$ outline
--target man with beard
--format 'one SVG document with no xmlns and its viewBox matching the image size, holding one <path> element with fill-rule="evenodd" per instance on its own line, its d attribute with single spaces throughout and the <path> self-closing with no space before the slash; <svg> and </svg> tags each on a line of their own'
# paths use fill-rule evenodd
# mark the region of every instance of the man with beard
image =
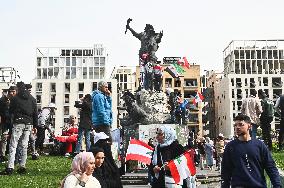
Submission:
<svg viewBox="0 0 284 188">
<path fill-rule="evenodd" d="M 281 186 L 279 173 L 271 154 L 265 144 L 261 141 L 257 139 L 252 139 L 249 133 L 249 129 L 252 127 L 251 122 L 249 117 L 245 115 L 241 114 L 236 116 L 234 120 L 234 125 L 235 131 L 238 137 L 234 140 L 230 142 L 226 145 L 222 162 L 221 174 L 222 182 L 222 188 L 237 187 L 266 187 L 266 180 L 264 174 L 264 169 L 269 177 L 274 188 L 280 188 Z"/>
</svg>

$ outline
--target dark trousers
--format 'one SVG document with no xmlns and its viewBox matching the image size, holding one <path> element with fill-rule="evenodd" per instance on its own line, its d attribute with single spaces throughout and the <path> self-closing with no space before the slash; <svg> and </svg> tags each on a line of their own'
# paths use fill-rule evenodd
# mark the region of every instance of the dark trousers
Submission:
<svg viewBox="0 0 284 188">
<path fill-rule="evenodd" d="M 284 117 L 282 117 L 280 123 L 280 128 L 278 140 L 279 149 L 283 149 L 284 143 L 283 144 L 284 136 Z"/>
<path fill-rule="evenodd" d="M 36 148 L 40 150 L 43 150 L 43 145 L 45 138 L 45 128 L 39 127 L 37 129 L 37 137 L 36 141 L 35 145 L 36 143 Z"/>
<path fill-rule="evenodd" d="M 260 121 L 262 132 L 262 136 L 265 143 L 269 149 L 270 150 L 272 150 L 272 146 L 271 131 L 271 122 L 273 121 L 273 117 L 262 117 L 261 116 Z"/>
<path fill-rule="evenodd" d="M 112 144 L 112 139 L 110 131 L 110 126 L 108 125 L 96 125 L 94 128 L 96 133 L 103 132 L 108 136 L 109 136 L 109 139 Z"/>
<path fill-rule="evenodd" d="M 154 89 L 157 91 L 161 91 L 162 80 L 162 76 L 160 75 L 156 75 L 155 73 L 154 78 Z"/>
</svg>

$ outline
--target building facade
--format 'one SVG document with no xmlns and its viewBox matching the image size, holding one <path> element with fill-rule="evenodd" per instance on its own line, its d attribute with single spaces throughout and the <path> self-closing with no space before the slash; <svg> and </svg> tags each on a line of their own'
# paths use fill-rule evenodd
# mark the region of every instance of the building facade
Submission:
<svg viewBox="0 0 284 188">
<path fill-rule="evenodd" d="M 218 109 L 217 121 L 218 130 L 228 137 L 234 136 L 233 123 L 233 119 L 240 111 L 243 99 L 249 96 L 252 90 L 258 91 L 260 89 L 264 90 L 268 97 L 274 101 L 282 94 L 284 87 L 283 89 L 284 57 L 284 40 L 238 40 L 230 42 L 223 52 L 224 62 L 224 77 L 216 86 L 216 91 L 215 96 L 217 104 L 216 105 Z M 279 122 L 275 117 L 276 121 L 271 124 L 278 126 Z"/>
<path fill-rule="evenodd" d="M 40 109 L 47 106 L 51 103 L 55 104 L 57 109 L 54 117 L 55 119 L 55 132 L 59 134 L 61 133 L 61 129 L 67 121 L 70 115 L 75 115 L 79 119 L 79 109 L 74 107 L 75 101 L 79 101 L 85 94 L 91 94 L 93 90 L 98 89 L 98 83 L 101 79 L 107 81 L 112 92 L 114 123 L 112 128 L 116 128 L 117 106 L 117 82 L 113 79 L 105 80 L 105 71 L 108 60 L 108 55 L 104 46 L 97 43 L 94 47 L 84 48 L 36 48 L 36 76 L 32 83 L 32 94 L 36 97 L 38 108 Z"/>
</svg>

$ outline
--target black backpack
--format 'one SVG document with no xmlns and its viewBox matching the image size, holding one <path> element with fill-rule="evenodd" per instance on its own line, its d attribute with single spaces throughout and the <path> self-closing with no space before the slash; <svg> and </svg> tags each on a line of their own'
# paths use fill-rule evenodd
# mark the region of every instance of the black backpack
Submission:
<svg viewBox="0 0 284 188">
<path fill-rule="evenodd" d="M 273 117 L 274 115 L 275 110 L 273 101 L 267 98 L 266 98 L 262 100 L 262 105 L 263 111 L 262 115 L 266 117 Z"/>
</svg>

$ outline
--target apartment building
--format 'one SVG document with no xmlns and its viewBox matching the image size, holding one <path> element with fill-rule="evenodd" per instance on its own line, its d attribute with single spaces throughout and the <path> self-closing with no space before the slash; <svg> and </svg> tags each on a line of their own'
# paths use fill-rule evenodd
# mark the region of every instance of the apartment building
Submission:
<svg viewBox="0 0 284 188">
<path fill-rule="evenodd" d="M 234 135 L 233 124 L 233 119 L 240 111 L 243 98 L 248 97 L 253 89 L 258 90 L 262 88 L 271 100 L 275 101 L 282 94 L 283 90 L 284 57 L 283 53 L 284 47 L 284 40 L 234 40 L 223 50 L 224 66 L 224 77 L 216 86 L 216 94 L 215 92 L 216 105 L 218 109 L 217 122 L 218 131 L 224 133 L 225 137 L 230 137 Z M 279 122 L 277 119 L 271 124 L 278 126 Z"/>
<path fill-rule="evenodd" d="M 173 78 L 168 72 L 164 71 L 163 72 L 162 87 L 162 91 L 165 92 L 166 88 L 170 88 L 178 90 L 181 94 L 183 99 L 187 99 L 189 102 L 190 109 L 189 120 L 188 124 L 189 128 L 193 130 L 193 129 L 201 134 L 203 134 L 202 116 L 202 111 L 201 103 L 196 105 L 193 104 L 193 100 L 195 96 L 197 91 L 201 92 L 200 73 L 200 65 L 192 64 L 189 69 L 185 68 L 184 67 L 185 73 L 184 71 L 183 75 L 178 78 Z M 175 63 L 181 58 L 179 57 L 164 57 L 163 59 L 163 63 L 161 64 L 163 68 L 164 69 L 171 64 Z M 136 68 L 136 89 L 138 89 L 140 82 L 140 68 L 138 65 Z"/>
<path fill-rule="evenodd" d="M 113 127 L 116 128 L 117 106 L 117 81 L 114 79 L 105 79 L 105 72 L 108 61 L 108 55 L 104 46 L 100 44 L 95 44 L 94 47 L 79 47 L 57 48 L 49 47 L 36 49 L 36 76 L 32 83 L 32 94 L 36 97 L 38 108 L 40 109 L 50 104 L 48 103 L 54 103 L 57 109 L 55 115 L 55 129 L 56 133 L 61 133 L 61 129 L 68 119 L 71 114 L 77 116 L 79 122 L 79 109 L 74 107 L 75 101 L 79 101 L 85 94 L 91 94 L 93 90 L 98 89 L 98 83 L 101 79 L 107 81 L 112 92 L 113 108 L 114 122 Z"/>
</svg>

